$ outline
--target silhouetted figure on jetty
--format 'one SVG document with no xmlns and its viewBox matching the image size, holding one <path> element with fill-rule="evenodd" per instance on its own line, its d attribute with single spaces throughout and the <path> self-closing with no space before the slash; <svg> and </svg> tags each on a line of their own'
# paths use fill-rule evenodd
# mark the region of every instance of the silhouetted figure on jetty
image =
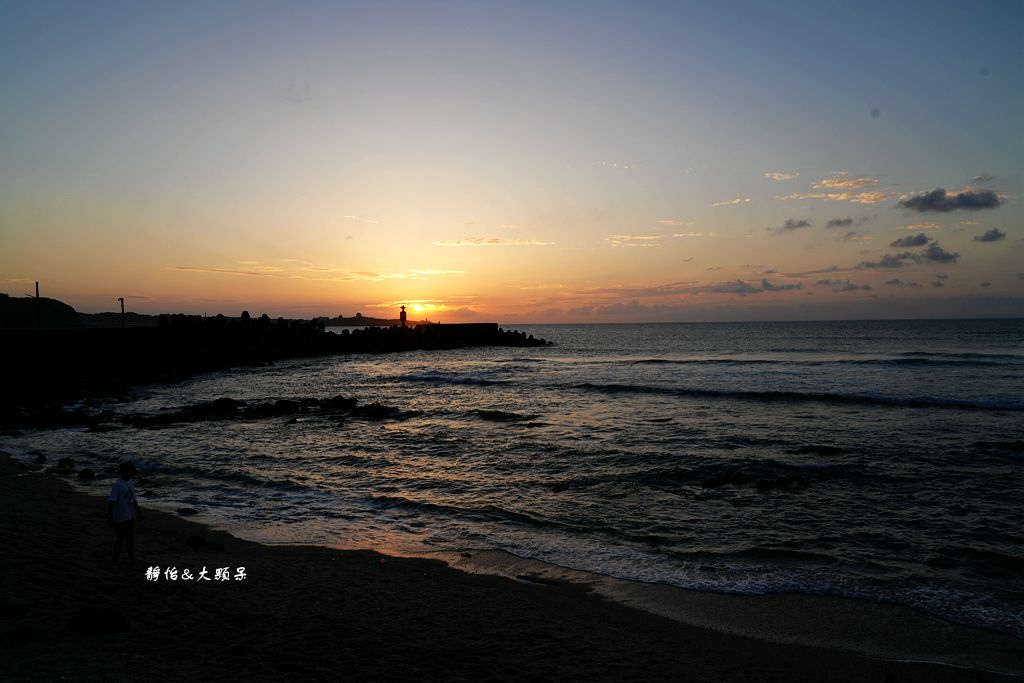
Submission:
<svg viewBox="0 0 1024 683">
<path fill-rule="evenodd" d="M 406 308 L 403 304 L 401 307 L 400 317 L 399 315 L 400 321 L 400 326 L 404 329 L 407 325 L 407 317 Z"/>
<path fill-rule="evenodd" d="M 112 558 L 115 563 L 118 559 L 122 546 L 126 546 L 129 562 L 134 564 L 135 558 L 135 548 L 134 521 L 140 517 L 140 511 L 132 479 L 137 472 L 135 465 L 129 461 L 119 465 L 119 477 L 112 486 L 108 500 L 108 524 L 114 529 L 116 536 Z"/>
</svg>

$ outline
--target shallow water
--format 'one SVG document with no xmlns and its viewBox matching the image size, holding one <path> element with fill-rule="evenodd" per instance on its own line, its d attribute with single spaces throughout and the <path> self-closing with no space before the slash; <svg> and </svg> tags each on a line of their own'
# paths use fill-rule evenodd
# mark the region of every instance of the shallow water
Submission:
<svg viewBox="0 0 1024 683">
<path fill-rule="evenodd" d="M 128 403 L 93 402 L 90 409 L 151 415 L 222 397 L 254 402 L 346 395 L 399 408 L 397 416 L 385 420 L 333 415 L 235 419 L 96 433 L 72 428 L 31 432 L 0 444 L 18 454 L 32 449 L 102 465 L 137 457 L 146 473 L 138 486 L 145 504 L 173 509 L 184 504 L 201 510 L 205 520 L 255 540 L 371 547 L 392 552 L 493 549 L 622 578 L 721 592 L 831 594 L 908 605 L 944 618 L 1024 636 L 1024 536 L 1021 519 L 1024 418 L 1024 320 L 817 323 L 530 326 L 525 331 L 555 341 L 557 346 L 531 349 L 493 348 L 293 361 L 140 389 Z"/>
</svg>

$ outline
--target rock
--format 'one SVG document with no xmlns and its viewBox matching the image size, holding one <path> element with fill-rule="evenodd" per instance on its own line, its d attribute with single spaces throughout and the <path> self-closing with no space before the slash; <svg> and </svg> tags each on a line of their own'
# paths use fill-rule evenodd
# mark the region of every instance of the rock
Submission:
<svg viewBox="0 0 1024 683">
<path fill-rule="evenodd" d="M 185 516 L 192 516 L 198 514 L 198 511 L 192 508 L 188 507 L 177 508 L 176 512 L 180 515 Z"/>
<path fill-rule="evenodd" d="M 122 613 L 114 609 L 95 606 L 90 606 L 79 611 L 68 623 L 68 628 L 87 635 L 107 635 L 126 632 L 130 630 L 130 626 L 127 617 Z"/>
<path fill-rule="evenodd" d="M 86 468 L 78 472 L 77 478 L 84 481 L 91 481 L 95 479 L 96 475 L 95 471 L 90 468 Z"/>
<path fill-rule="evenodd" d="M 365 417 L 377 419 L 381 419 L 389 417 L 397 411 L 395 408 L 376 402 L 358 408 L 354 411 L 359 415 Z"/>
<path fill-rule="evenodd" d="M 322 410 L 327 411 L 341 411 L 354 410 L 358 404 L 356 398 L 345 397 L 340 395 L 332 398 L 325 399 L 321 403 Z"/>
<path fill-rule="evenodd" d="M 73 458 L 69 457 L 63 457 L 58 460 L 57 464 L 58 468 L 65 469 L 70 469 L 75 468 L 76 462 Z"/>
<path fill-rule="evenodd" d="M 36 457 L 34 461 L 35 464 L 43 464 L 47 462 L 47 458 L 44 454 L 40 453 L 36 455 Z"/>
<path fill-rule="evenodd" d="M 274 407 L 277 415 L 288 415 L 293 414 L 299 411 L 299 405 L 296 401 L 290 400 L 283 399 L 275 401 Z"/>
<path fill-rule="evenodd" d="M 290 418 L 284 422 L 284 425 L 290 425 L 297 424 L 298 420 L 295 418 Z"/>
<path fill-rule="evenodd" d="M 205 538 L 201 536 L 197 535 L 191 535 L 186 538 L 186 544 L 193 549 L 197 550 L 205 548 L 208 544 Z"/>
</svg>

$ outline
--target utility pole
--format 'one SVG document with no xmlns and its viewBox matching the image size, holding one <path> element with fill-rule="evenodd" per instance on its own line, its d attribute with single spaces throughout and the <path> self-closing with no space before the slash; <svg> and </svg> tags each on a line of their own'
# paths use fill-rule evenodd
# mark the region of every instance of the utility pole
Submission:
<svg viewBox="0 0 1024 683">
<path fill-rule="evenodd" d="M 118 301 L 120 302 L 121 310 L 121 315 L 122 329 L 126 328 L 125 319 L 124 298 L 119 296 Z"/>
<path fill-rule="evenodd" d="M 39 283 L 37 280 L 35 283 L 35 296 L 36 327 L 38 330 L 41 326 L 41 305 L 39 287 Z"/>
</svg>

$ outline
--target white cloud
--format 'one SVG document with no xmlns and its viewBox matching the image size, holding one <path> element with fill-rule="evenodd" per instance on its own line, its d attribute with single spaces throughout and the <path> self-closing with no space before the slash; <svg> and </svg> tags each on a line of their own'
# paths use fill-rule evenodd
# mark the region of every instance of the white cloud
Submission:
<svg viewBox="0 0 1024 683">
<path fill-rule="evenodd" d="M 796 178 L 800 175 L 799 173 L 777 172 L 765 172 L 764 177 L 778 181 L 785 181 L 792 180 Z"/>
<path fill-rule="evenodd" d="M 483 247 L 506 246 L 550 246 L 554 244 L 553 242 L 523 239 L 512 239 L 500 237 L 466 237 L 462 239 L 437 241 L 433 242 L 433 245 L 444 247 Z"/>
<path fill-rule="evenodd" d="M 818 181 L 813 187 L 818 188 L 851 190 L 875 186 L 880 182 L 876 179 L 866 178 L 850 178 L 843 174 L 840 176 L 836 176 Z"/>
<path fill-rule="evenodd" d="M 660 224 L 673 227 L 687 227 L 694 224 L 694 221 L 686 221 L 675 219 L 661 219 L 657 221 Z"/>
<path fill-rule="evenodd" d="M 712 207 L 717 207 L 733 205 L 737 205 L 743 203 L 747 203 L 751 201 L 750 198 L 741 198 L 737 197 L 737 198 L 715 202 L 710 205 Z"/>
<path fill-rule="evenodd" d="M 922 223 L 916 223 L 897 227 L 894 229 L 901 230 L 913 231 L 922 230 L 933 230 L 939 227 L 937 223 L 931 222 L 924 222 Z"/>
<path fill-rule="evenodd" d="M 604 240 L 612 247 L 656 247 L 660 246 L 660 240 L 665 236 L 661 235 L 611 235 Z"/>
<path fill-rule="evenodd" d="M 798 193 L 782 196 L 774 197 L 779 200 L 795 200 L 820 199 L 838 201 L 847 201 L 862 204 L 869 204 L 878 203 L 887 200 L 891 195 L 881 192 L 868 192 L 854 193 L 844 192 L 842 193 L 814 193 L 802 194 Z"/>
</svg>

